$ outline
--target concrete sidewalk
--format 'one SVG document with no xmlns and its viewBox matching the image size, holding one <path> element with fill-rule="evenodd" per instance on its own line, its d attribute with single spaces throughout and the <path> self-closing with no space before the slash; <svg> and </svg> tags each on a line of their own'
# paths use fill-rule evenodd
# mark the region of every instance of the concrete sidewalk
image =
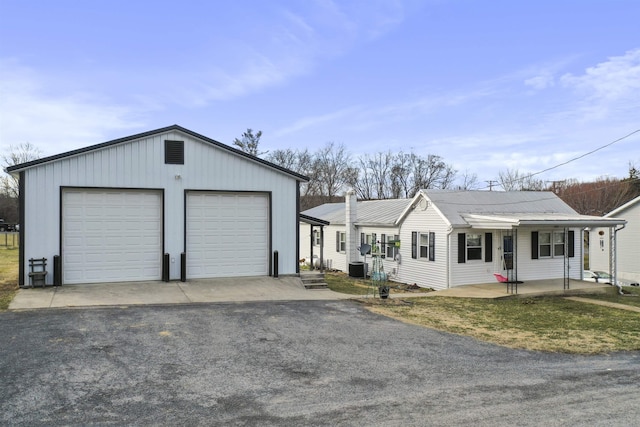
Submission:
<svg viewBox="0 0 640 427">
<path fill-rule="evenodd" d="M 354 297 L 324 289 L 307 290 L 302 285 L 298 277 L 242 277 L 199 280 L 163 282 L 158 281 L 146 282 L 107 283 L 74 285 L 66 285 L 57 287 L 20 289 L 9 306 L 9 310 L 74 307 L 180 304 L 195 303 L 301 300 L 329 300 L 348 299 Z"/>
<path fill-rule="evenodd" d="M 160 281 L 86 284 L 55 287 L 20 289 L 9 306 L 9 310 L 24 310 L 44 308 L 67 308 L 71 307 L 153 305 L 226 302 L 321 300 L 334 300 L 380 298 L 372 293 L 365 295 L 355 295 L 338 293 L 327 289 L 305 289 L 299 277 L 291 276 L 281 276 L 280 278 L 264 277 L 243 277 L 164 282 Z M 572 296 L 588 293 L 608 292 L 611 286 L 581 281 L 571 281 L 570 290 L 563 290 L 562 280 L 530 281 L 519 286 L 517 294 L 508 293 L 505 284 L 497 283 L 461 286 L 443 290 L 423 293 L 419 292 L 391 293 L 390 298 L 436 297 L 441 296 L 490 299 L 552 295 Z"/>
</svg>

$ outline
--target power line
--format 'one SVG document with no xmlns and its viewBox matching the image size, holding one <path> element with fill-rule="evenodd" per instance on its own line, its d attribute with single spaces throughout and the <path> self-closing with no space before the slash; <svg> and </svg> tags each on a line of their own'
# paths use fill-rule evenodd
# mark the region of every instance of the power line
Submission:
<svg viewBox="0 0 640 427">
<path fill-rule="evenodd" d="M 640 132 L 640 128 L 630 133 L 613 141 L 599 147 L 581 155 L 540 171 L 532 173 L 514 180 L 515 182 L 524 180 L 560 167 L 568 164 L 578 160 L 595 153 L 608 147 L 632 136 L 635 134 Z M 487 189 L 491 187 L 484 187 L 479 190 Z"/>
</svg>

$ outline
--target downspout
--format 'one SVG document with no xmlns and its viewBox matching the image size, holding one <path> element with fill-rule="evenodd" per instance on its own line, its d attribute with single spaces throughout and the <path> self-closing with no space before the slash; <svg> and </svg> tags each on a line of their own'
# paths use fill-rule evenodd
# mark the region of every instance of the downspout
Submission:
<svg viewBox="0 0 640 427">
<path fill-rule="evenodd" d="M 613 240 L 614 258 L 613 266 L 609 266 L 614 270 L 609 272 L 609 273 L 614 283 L 613 284 L 618 287 L 618 294 L 623 295 L 622 285 L 618 282 L 617 277 L 617 233 L 625 228 L 627 224 L 623 224 L 620 228 L 614 228 Z M 610 251 L 612 250 L 612 246 L 610 243 Z"/>
<path fill-rule="evenodd" d="M 357 246 L 358 246 L 357 241 L 356 224 L 357 218 L 357 197 L 354 190 L 348 190 L 345 195 L 345 228 L 346 250 L 346 260 L 347 268 L 351 262 L 359 261 Z"/>
</svg>

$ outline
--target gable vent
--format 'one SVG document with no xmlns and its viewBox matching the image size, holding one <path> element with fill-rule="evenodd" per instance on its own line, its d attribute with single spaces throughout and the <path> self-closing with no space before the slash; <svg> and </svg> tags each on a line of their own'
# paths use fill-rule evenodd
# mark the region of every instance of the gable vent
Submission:
<svg viewBox="0 0 640 427">
<path fill-rule="evenodd" d="M 184 141 L 165 140 L 165 164 L 184 164 Z"/>
</svg>

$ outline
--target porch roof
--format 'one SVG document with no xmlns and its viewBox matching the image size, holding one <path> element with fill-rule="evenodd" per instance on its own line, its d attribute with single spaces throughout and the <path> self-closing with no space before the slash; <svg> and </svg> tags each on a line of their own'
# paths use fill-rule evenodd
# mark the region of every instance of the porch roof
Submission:
<svg viewBox="0 0 640 427">
<path fill-rule="evenodd" d="M 308 224 L 315 226 L 326 226 L 330 224 L 329 221 L 327 221 L 307 215 L 300 213 L 299 216 L 299 220 Z"/>
<path fill-rule="evenodd" d="M 461 215 L 467 226 L 474 228 L 493 229 L 511 229 L 516 227 L 525 226 L 566 227 L 574 228 L 595 227 L 612 227 L 626 224 L 626 220 L 615 218 L 607 218 L 575 214 L 559 213 L 516 213 L 482 214 L 468 213 Z"/>
</svg>

